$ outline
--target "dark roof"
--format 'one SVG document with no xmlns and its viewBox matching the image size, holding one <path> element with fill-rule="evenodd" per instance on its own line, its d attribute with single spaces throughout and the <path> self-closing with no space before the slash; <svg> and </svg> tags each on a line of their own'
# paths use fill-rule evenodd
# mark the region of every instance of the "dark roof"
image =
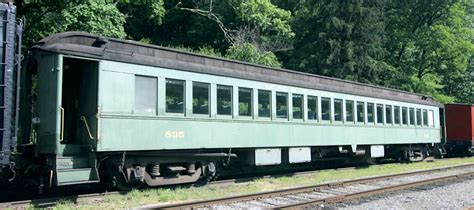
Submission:
<svg viewBox="0 0 474 210">
<path fill-rule="evenodd" d="M 451 104 L 446 104 L 446 106 L 473 106 L 474 108 L 474 104 L 470 104 L 458 103 L 449 103 Z"/>
<path fill-rule="evenodd" d="M 34 44 L 30 49 L 35 51 L 36 49 L 70 55 L 145 65 L 189 71 L 222 76 L 252 80 L 321 90 L 349 94 L 379 98 L 428 105 L 443 106 L 434 100 L 429 96 L 398 90 L 355 82 L 284 69 L 271 68 L 259 65 L 237 61 L 185 52 L 174 49 L 153 45 L 149 45 L 133 41 L 102 37 L 82 32 L 65 32 L 52 35 Z"/>
</svg>

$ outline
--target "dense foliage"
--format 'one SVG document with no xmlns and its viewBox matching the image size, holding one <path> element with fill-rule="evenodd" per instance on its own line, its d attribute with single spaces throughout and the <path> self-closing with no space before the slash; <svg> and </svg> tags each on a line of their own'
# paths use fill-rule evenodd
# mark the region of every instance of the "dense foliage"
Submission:
<svg viewBox="0 0 474 210">
<path fill-rule="evenodd" d="M 173 47 L 204 54 L 229 58 L 275 67 L 281 67 L 302 71 L 427 94 L 431 95 L 442 102 L 453 102 L 474 103 L 473 89 L 474 83 L 474 67 L 469 68 L 469 57 L 474 57 L 474 1 L 454 0 L 424 1 L 394 1 L 384 0 L 362 1 L 340 1 L 322 0 L 318 1 L 284 0 L 227 0 L 223 1 L 201 0 L 143 0 L 139 1 L 123 0 L 88 0 L 66 1 L 46 0 L 42 1 L 16 0 L 20 15 L 25 15 L 27 22 L 25 33 L 26 44 L 30 44 L 53 33 L 75 30 Z"/>
</svg>

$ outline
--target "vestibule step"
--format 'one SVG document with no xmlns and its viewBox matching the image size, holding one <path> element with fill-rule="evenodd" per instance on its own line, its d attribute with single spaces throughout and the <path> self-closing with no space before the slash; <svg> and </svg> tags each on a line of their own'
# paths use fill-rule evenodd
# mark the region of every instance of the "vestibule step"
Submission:
<svg viewBox="0 0 474 210">
<path fill-rule="evenodd" d="M 69 169 L 86 168 L 90 167 L 90 161 L 88 157 L 83 156 L 79 156 L 75 155 L 77 156 L 57 156 L 56 161 L 57 168 L 58 170 L 65 169 Z"/>
<path fill-rule="evenodd" d="M 65 156 L 72 155 L 83 155 L 90 152 L 91 151 L 87 151 L 90 150 L 91 146 L 89 145 L 71 144 L 60 144 L 59 150 L 59 154 L 61 154 Z"/>
<path fill-rule="evenodd" d="M 94 183 L 99 182 L 99 181 L 94 174 L 94 172 L 92 168 L 78 168 L 74 169 L 62 169 L 57 171 L 57 185 L 59 186 L 75 184 Z"/>
</svg>

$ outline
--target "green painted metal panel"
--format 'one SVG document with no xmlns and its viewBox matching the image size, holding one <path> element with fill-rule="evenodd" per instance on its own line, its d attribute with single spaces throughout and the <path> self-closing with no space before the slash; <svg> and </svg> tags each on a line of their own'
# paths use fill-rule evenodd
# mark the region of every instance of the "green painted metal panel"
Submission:
<svg viewBox="0 0 474 210">
<path fill-rule="evenodd" d="M 89 168 L 90 166 L 90 161 L 88 157 L 79 155 L 80 156 L 58 156 L 56 160 L 57 169 L 59 170 L 66 169 L 72 169 Z"/>
<path fill-rule="evenodd" d="M 57 175 L 57 184 L 58 186 L 65 185 L 72 183 L 89 181 L 92 180 L 92 169 L 90 168 L 83 168 L 79 169 L 76 169 L 58 170 Z"/>
<path fill-rule="evenodd" d="M 387 100 L 354 95 L 350 95 L 332 92 L 294 87 L 280 85 L 262 82 L 248 80 L 196 73 L 177 70 L 146 66 L 107 61 L 101 61 L 101 75 L 100 82 L 104 83 L 99 88 L 101 97 L 99 98 L 101 106 L 106 114 L 108 109 L 113 113 L 112 107 L 123 107 L 123 109 L 129 108 L 133 101 L 133 87 L 134 75 L 142 75 L 154 77 L 158 77 L 159 82 L 158 87 L 158 111 L 164 109 L 163 102 L 165 92 L 163 82 L 165 78 L 176 79 L 214 84 L 234 86 L 234 97 L 236 96 L 238 87 L 243 87 L 266 90 L 272 90 L 272 103 L 275 99 L 274 91 L 309 95 L 318 96 L 318 101 L 322 97 L 336 98 L 346 100 L 362 101 L 373 103 L 389 104 L 395 106 L 401 106 L 437 110 L 439 107 Z M 439 128 L 439 113 L 435 110 L 435 125 Z M 233 118 L 239 118 L 235 109 Z M 234 106 L 238 104 L 234 99 Z M 160 115 L 164 114 L 159 112 Z"/>
<path fill-rule="evenodd" d="M 147 117 L 135 118 L 112 116 L 103 116 L 102 121 L 102 137 L 98 144 L 98 151 L 133 150 L 185 149 L 200 148 L 274 147 L 319 146 L 362 144 L 370 145 L 391 144 L 435 143 L 439 142 L 439 130 L 431 128 L 412 128 L 397 126 L 390 127 L 380 126 L 333 125 L 325 124 L 279 122 L 273 122 L 234 120 L 187 119 Z"/>
<path fill-rule="evenodd" d="M 102 89 L 107 91 L 100 95 L 102 103 L 100 107 L 102 112 L 117 113 L 132 113 L 133 111 L 134 78 L 134 74 L 121 73 L 106 71 L 102 71 L 100 74 L 101 79 L 99 83 L 100 83 Z M 113 94 L 109 94 L 112 92 L 113 90 Z"/>
<path fill-rule="evenodd" d="M 101 137 L 98 144 L 98 151 L 142 150 L 214 148 L 247 147 L 281 147 L 347 145 L 436 143 L 440 142 L 439 133 L 439 118 L 438 107 L 415 104 L 316 90 L 285 86 L 261 82 L 209 75 L 176 70 L 106 61 L 101 61 L 100 71 L 99 102 L 101 108 L 100 127 Z M 303 120 L 276 119 L 275 96 L 276 91 L 288 93 L 289 98 L 292 94 L 299 94 L 317 96 L 320 104 L 321 98 L 324 97 L 378 104 L 388 104 L 394 106 L 410 107 L 434 110 L 435 116 L 435 127 L 420 127 L 369 123 L 339 122 L 321 122 L 321 107 L 317 108 L 319 120 L 313 121 L 308 121 L 306 112 Z M 144 75 L 158 78 L 157 115 L 145 115 L 133 114 L 134 75 Z M 272 118 L 268 120 L 258 119 L 256 110 L 253 111 L 254 117 L 246 117 L 238 116 L 238 105 L 237 96 L 239 87 L 252 88 L 254 92 L 253 102 L 257 102 L 256 94 L 259 89 L 272 91 Z M 164 112 L 166 87 L 165 82 L 166 78 L 186 80 L 186 115 L 169 114 Z M 191 107 L 193 81 L 211 84 L 211 115 L 206 117 L 198 116 L 193 116 Z M 216 84 L 232 86 L 233 90 L 233 116 L 216 116 L 216 88 Z M 291 102 L 288 108 L 291 110 Z"/>
<path fill-rule="evenodd" d="M 38 149 L 40 153 L 48 153 L 53 154 L 57 153 L 60 138 L 61 120 L 61 96 L 62 74 L 62 56 L 55 54 L 37 54 L 38 64 L 38 80 L 42 82 L 38 82 L 38 104 L 37 102 L 38 113 L 40 120 L 40 124 L 38 132 Z"/>
</svg>

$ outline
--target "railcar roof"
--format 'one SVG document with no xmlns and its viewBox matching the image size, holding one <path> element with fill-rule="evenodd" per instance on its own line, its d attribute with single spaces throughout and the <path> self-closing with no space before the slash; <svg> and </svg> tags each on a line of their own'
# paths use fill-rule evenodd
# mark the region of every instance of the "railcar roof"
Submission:
<svg viewBox="0 0 474 210">
<path fill-rule="evenodd" d="M 460 103 L 449 103 L 451 104 L 447 104 L 445 105 L 456 106 L 474 106 L 474 104 L 470 104 Z"/>
<path fill-rule="evenodd" d="M 29 50 L 41 50 L 69 55 L 145 65 L 189 71 L 222 76 L 253 80 L 300 87 L 356 95 L 414 103 L 420 104 L 431 105 L 442 107 L 442 105 L 429 96 L 393 89 L 323 76 L 284 69 L 272 68 L 264 66 L 237 61 L 185 52 L 174 49 L 153 45 L 144 44 L 139 42 L 112 38 L 108 38 L 82 32 L 65 32 L 52 35 L 34 44 Z"/>
</svg>

